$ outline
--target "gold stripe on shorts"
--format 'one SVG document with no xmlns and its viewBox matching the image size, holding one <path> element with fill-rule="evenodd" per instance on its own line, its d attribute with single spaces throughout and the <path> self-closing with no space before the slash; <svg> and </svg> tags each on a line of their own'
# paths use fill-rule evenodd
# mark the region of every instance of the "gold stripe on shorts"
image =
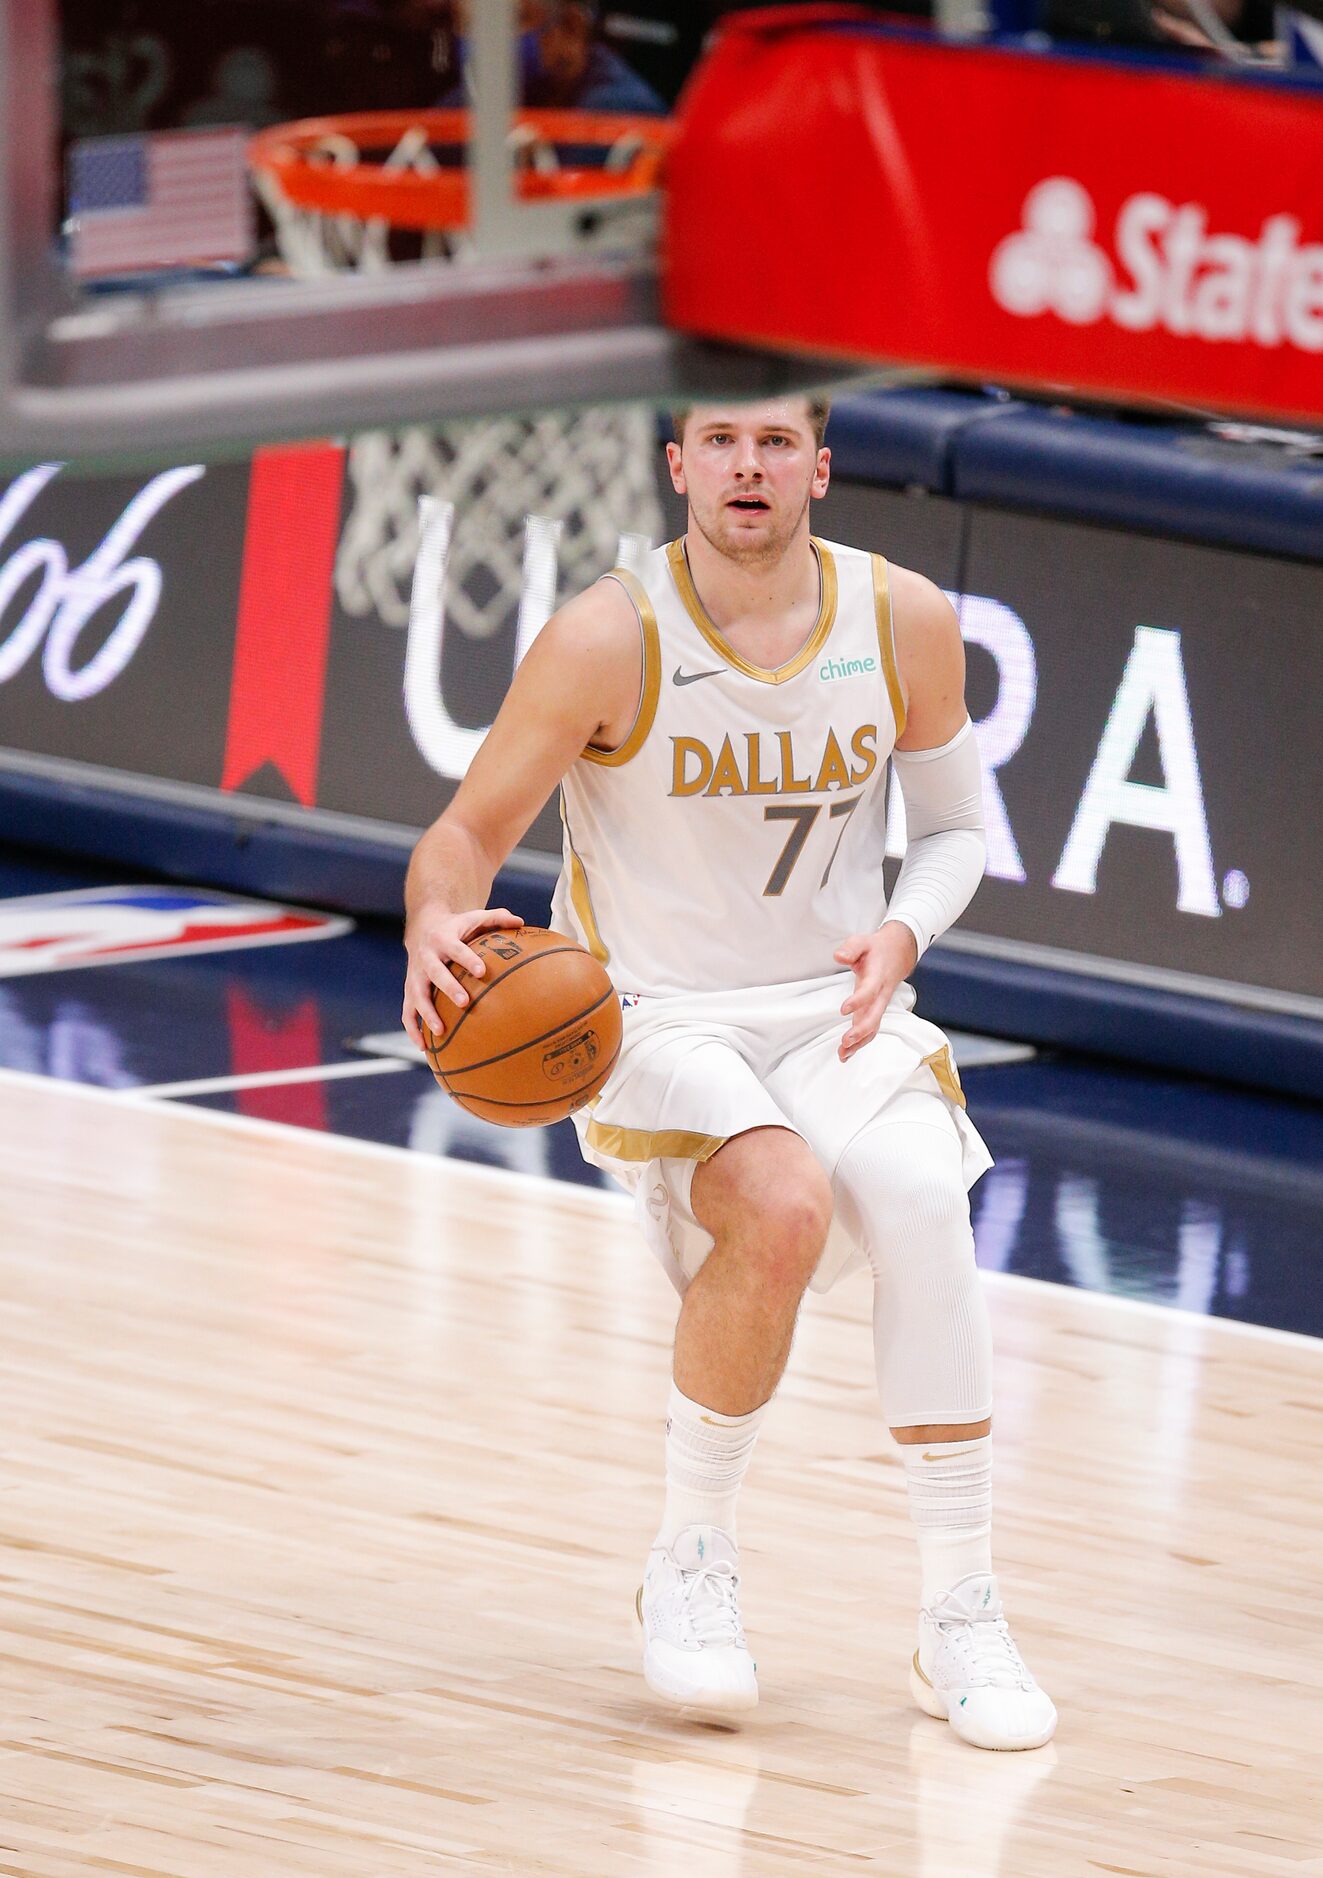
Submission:
<svg viewBox="0 0 1323 1878">
<path fill-rule="evenodd" d="M 959 1075 L 949 1045 L 945 1046 L 923 1059 L 923 1066 L 930 1068 L 941 1092 L 951 1101 L 962 1109 L 966 1108 L 966 1099 L 960 1083 Z"/>
<path fill-rule="evenodd" d="M 705 1163 L 724 1145 L 727 1138 L 680 1130 L 651 1131 L 618 1127 L 592 1120 L 586 1128 L 586 1143 L 597 1152 L 629 1163 L 642 1163 L 661 1158 L 676 1158 Z"/>
</svg>

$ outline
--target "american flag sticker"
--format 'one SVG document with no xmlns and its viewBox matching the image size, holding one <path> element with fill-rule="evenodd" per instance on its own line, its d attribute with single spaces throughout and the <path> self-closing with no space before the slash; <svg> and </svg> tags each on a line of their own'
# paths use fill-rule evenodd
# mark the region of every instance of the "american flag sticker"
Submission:
<svg viewBox="0 0 1323 1878">
<path fill-rule="evenodd" d="M 246 160 L 248 134 L 240 128 L 83 139 L 72 146 L 68 161 L 70 268 L 79 277 L 125 274 L 152 269 L 246 260 L 253 250 L 253 205 Z"/>
</svg>

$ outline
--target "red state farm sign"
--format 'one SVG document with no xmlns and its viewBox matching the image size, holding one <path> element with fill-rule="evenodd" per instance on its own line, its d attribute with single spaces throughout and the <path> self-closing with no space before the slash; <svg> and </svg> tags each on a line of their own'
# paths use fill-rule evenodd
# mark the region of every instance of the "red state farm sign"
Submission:
<svg viewBox="0 0 1323 1878">
<path fill-rule="evenodd" d="M 821 8 L 812 30 L 792 8 L 742 16 L 727 27 L 688 93 L 669 167 L 664 285 L 667 316 L 681 330 L 875 362 L 924 365 L 958 375 L 1299 419 L 1323 418 L 1323 94 L 1238 79 L 894 38 L 865 25 L 849 10 Z"/>
<path fill-rule="evenodd" d="M 1131 332 L 1149 332 L 1158 329 L 1211 342 L 1246 342 L 1265 347 L 1293 346 L 1308 353 L 1323 350 L 1323 244 L 1302 241 L 1301 221 L 1287 213 L 1267 216 L 1255 240 L 1231 232 L 1209 233 L 1207 211 L 1199 203 L 1178 204 L 1150 191 L 1128 197 L 1117 216 L 1109 251 L 1094 240 L 1096 213 L 1088 188 L 1074 178 L 1054 177 L 1035 184 L 1024 201 L 1022 228 L 996 245 L 990 261 L 989 285 L 994 301 L 1009 314 L 1030 319 L 1049 312 L 1075 326 L 1108 320 Z"/>
</svg>

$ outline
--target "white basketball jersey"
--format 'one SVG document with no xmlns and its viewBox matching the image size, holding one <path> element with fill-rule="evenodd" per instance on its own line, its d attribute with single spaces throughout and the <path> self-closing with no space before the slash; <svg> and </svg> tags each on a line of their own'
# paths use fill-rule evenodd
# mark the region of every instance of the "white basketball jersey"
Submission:
<svg viewBox="0 0 1323 1878">
<path fill-rule="evenodd" d="M 649 553 L 639 576 L 615 570 L 638 612 L 643 644 L 643 683 L 638 715 L 624 743 L 610 753 L 587 748 L 563 780 L 564 863 L 554 900 L 554 922 L 603 960 L 618 991 L 659 995 L 787 983 L 840 972 L 833 951 L 851 932 L 876 930 L 884 918 L 885 790 L 888 758 L 905 720 L 895 654 L 886 561 L 866 552 L 814 539 L 822 595 L 817 622 L 800 652 L 776 670 L 759 668 L 729 648 L 702 607 L 681 540 Z"/>
</svg>

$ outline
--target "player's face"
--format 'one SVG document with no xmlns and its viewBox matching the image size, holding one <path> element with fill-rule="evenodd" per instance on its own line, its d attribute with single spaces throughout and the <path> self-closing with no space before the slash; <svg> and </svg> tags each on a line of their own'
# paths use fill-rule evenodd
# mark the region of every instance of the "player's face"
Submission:
<svg viewBox="0 0 1323 1878">
<path fill-rule="evenodd" d="M 803 525 L 811 498 L 826 492 L 831 452 L 816 445 L 806 398 L 794 397 L 753 405 L 698 405 L 689 413 L 682 445 L 668 444 L 668 456 L 674 488 L 687 497 L 694 523 L 717 551 L 740 564 L 766 564 L 778 561 Z"/>
</svg>

